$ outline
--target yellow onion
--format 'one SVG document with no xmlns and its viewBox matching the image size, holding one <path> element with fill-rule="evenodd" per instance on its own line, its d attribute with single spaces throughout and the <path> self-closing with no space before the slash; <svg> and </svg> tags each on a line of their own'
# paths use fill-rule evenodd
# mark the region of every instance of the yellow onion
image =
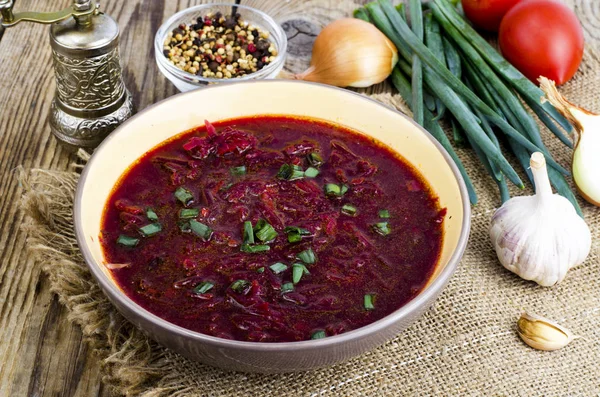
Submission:
<svg viewBox="0 0 600 397">
<path fill-rule="evenodd" d="M 367 87 L 381 82 L 389 76 L 398 59 L 397 49 L 391 41 L 372 24 L 358 19 L 347 18 L 334 21 L 323 29 L 316 39 L 313 48 L 310 66 L 307 70 L 294 76 L 295 79 L 322 83 L 342 87 Z"/>
<path fill-rule="evenodd" d="M 574 181 L 579 192 L 583 198 L 592 204 L 600 207 L 600 115 L 588 111 L 573 104 L 564 98 L 557 90 L 554 82 L 544 77 L 539 77 L 540 87 L 546 95 L 546 99 L 573 125 L 575 132 L 572 172 Z"/>
</svg>

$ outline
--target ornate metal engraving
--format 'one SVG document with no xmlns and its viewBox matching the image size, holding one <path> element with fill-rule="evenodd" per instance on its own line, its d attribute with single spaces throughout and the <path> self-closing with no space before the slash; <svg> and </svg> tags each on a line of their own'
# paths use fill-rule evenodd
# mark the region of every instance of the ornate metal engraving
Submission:
<svg viewBox="0 0 600 397">
<path fill-rule="evenodd" d="M 51 130 L 58 139 L 70 145 L 79 147 L 94 148 L 111 132 L 133 114 L 134 108 L 129 92 L 125 90 L 126 97 L 124 103 L 115 111 L 103 117 L 91 118 L 81 118 L 70 114 L 62 110 L 57 104 L 57 98 L 54 99 L 51 106 L 50 121 Z"/>
<path fill-rule="evenodd" d="M 75 58 L 66 56 L 53 49 L 53 60 L 55 72 L 58 99 L 66 105 L 70 107 L 82 110 L 97 110 L 110 106 L 121 98 L 125 89 L 122 79 L 119 59 L 118 46 L 105 54 L 90 58 Z"/>
</svg>

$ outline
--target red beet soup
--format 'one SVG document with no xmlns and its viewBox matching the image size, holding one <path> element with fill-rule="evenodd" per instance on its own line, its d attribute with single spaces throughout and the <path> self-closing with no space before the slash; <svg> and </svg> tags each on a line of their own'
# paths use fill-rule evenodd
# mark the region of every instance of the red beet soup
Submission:
<svg viewBox="0 0 600 397">
<path fill-rule="evenodd" d="M 417 171 L 398 155 L 374 139 L 341 126 L 312 119 L 280 116 L 257 116 L 209 124 L 183 133 L 147 152 L 123 174 L 106 203 L 100 237 L 106 261 L 117 284 L 134 302 L 165 320 L 194 331 L 222 338 L 259 342 L 287 342 L 321 338 L 343 333 L 379 320 L 407 303 L 423 289 L 436 268 L 443 240 L 442 226 L 446 211 Z"/>
</svg>

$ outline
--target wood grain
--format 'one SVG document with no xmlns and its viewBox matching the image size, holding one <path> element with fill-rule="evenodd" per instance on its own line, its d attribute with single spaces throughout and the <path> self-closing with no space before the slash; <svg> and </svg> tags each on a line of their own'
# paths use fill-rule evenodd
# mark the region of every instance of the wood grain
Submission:
<svg viewBox="0 0 600 397">
<path fill-rule="evenodd" d="M 99 359 L 83 344 L 80 330 L 68 322 L 65 310 L 50 290 L 48 284 L 25 250 L 27 236 L 18 229 L 24 217 L 18 210 L 18 201 L 22 192 L 17 182 L 17 167 L 37 167 L 64 170 L 73 159 L 51 135 L 47 120 L 55 85 L 46 26 L 23 24 L 0 33 L 0 172 L 0 396 L 109 396 L 109 391 L 102 387 Z M 102 9 L 118 21 L 121 29 L 121 53 L 125 80 L 139 110 L 177 92 L 174 88 L 158 71 L 153 60 L 152 39 L 161 22 L 178 10 L 191 5 L 193 1 L 130 0 L 126 1 L 108 0 L 102 3 Z M 312 42 L 326 19 L 340 16 L 340 0 L 321 1 L 323 18 L 307 20 L 299 12 L 297 17 L 281 21 L 290 39 L 290 68 L 299 72 L 307 64 Z M 600 2 L 593 0 L 571 0 L 570 4 L 574 7 L 584 27 L 587 43 L 597 48 L 600 42 Z M 68 5 L 68 1 L 49 2 L 45 0 L 19 0 L 17 9 L 44 11 L 55 10 Z M 261 0 L 277 2 L 277 7 L 301 7 L 314 0 L 282 2 L 278 0 Z M 372 88 L 368 92 L 381 92 L 389 88 L 383 84 Z M 367 0 L 356 0 L 357 4 Z"/>
</svg>

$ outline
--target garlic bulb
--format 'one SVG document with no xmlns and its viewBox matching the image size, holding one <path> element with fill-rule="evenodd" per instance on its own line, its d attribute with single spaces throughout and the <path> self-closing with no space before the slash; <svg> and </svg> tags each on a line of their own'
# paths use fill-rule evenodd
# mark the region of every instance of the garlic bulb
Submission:
<svg viewBox="0 0 600 397">
<path fill-rule="evenodd" d="M 302 73 L 296 75 L 292 78 L 308 81 L 318 82 L 341 87 L 367 87 L 382 82 L 390 75 L 398 59 L 397 49 L 389 39 L 372 24 L 358 19 L 347 18 L 334 21 L 323 29 L 314 42 L 310 67 Z"/>
<path fill-rule="evenodd" d="M 514 197 L 503 204 L 491 217 L 490 236 L 500 262 L 506 268 L 527 280 L 532 280 L 543 286 L 551 286 L 563 280 L 567 272 L 571 267 L 581 264 L 589 254 L 591 247 L 591 233 L 586 223 L 576 212 L 572 204 L 565 198 L 552 192 L 546 168 L 545 159 L 542 153 L 537 152 L 532 154 L 530 164 L 534 179 L 536 191 L 534 196 Z"/>
<path fill-rule="evenodd" d="M 557 350 L 567 345 L 575 338 L 569 330 L 552 321 L 540 316 L 523 313 L 517 323 L 517 333 L 526 344 L 536 349 L 541 350 L 550 351 Z"/>
<path fill-rule="evenodd" d="M 574 149 L 572 167 L 573 178 L 579 192 L 583 198 L 592 204 L 600 207 L 600 115 L 592 113 L 574 105 L 565 99 L 556 89 L 554 82 L 544 77 L 540 77 L 539 81 L 541 89 L 545 92 L 548 101 L 560 112 L 565 116 L 574 127 L 576 133 L 574 145 Z"/>
</svg>

